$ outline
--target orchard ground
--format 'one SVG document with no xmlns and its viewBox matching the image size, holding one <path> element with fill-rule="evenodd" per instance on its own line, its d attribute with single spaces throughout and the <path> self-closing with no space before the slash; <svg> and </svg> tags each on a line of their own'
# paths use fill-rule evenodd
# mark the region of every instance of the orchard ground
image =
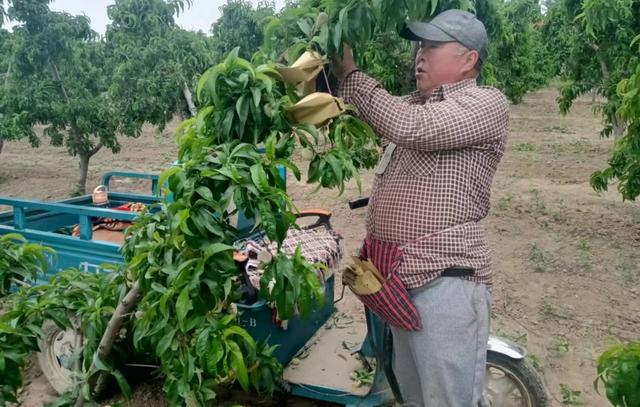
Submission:
<svg viewBox="0 0 640 407">
<path fill-rule="evenodd" d="M 556 102 L 557 89 L 547 88 L 527 96 L 523 103 L 511 108 L 511 131 L 508 147 L 493 185 L 492 210 L 485 223 L 494 255 L 493 332 L 525 345 L 534 364 L 543 374 L 554 405 L 583 403 L 589 406 L 607 406 L 608 402 L 594 391 L 593 384 L 596 374 L 596 358 L 616 339 L 637 341 L 640 330 L 640 204 L 624 201 L 613 191 L 603 194 L 594 193 L 588 182 L 591 172 L 605 167 L 612 141 L 599 138 L 600 120 L 592 112 L 591 98 L 580 98 L 568 116 L 559 115 Z M 0 195 L 49 200 L 67 198 L 77 176 L 77 160 L 69 157 L 64 148 L 43 147 L 34 149 L 21 142 L 6 144 L 0 158 Z M 104 149 L 91 160 L 88 188 L 96 186 L 102 173 L 112 169 L 158 172 L 166 168 L 176 157 L 174 134 L 177 120 L 161 133 L 149 127 L 139 139 L 121 139 L 122 153 L 114 155 Z M 354 252 L 363 238 L 365 210 L 349 211 L 347 201 L 360 195 L 353 181 L 341 197 L 334 191 L 313 192 L 314 188 L 290 178 L 287 187 L 299 208 L 325 208 L 333 211 L 333 225 L 345 238 L 347 253 Z M 26 385 L 21 395 L 23 406 L 40 406 L 54 395 L 32 362 L 25 372 Z M 130 405 L 164 405 L 159 383 L 138 388 Z M 350 295 L 338 305 L 340 309 L 362 318 L 361 305 Z M 116 185 L 121 190 L 140 189 L 144 186 L 124 182 Z M 364 195 L 368 191 L 373 175 L 369 172 L 363 175 Z M 302 170 L 306 168 L 307 162 L 298 154 L 296 158 Z M 320 405 L 299 401 L 291 405 Z"/>
</svg>

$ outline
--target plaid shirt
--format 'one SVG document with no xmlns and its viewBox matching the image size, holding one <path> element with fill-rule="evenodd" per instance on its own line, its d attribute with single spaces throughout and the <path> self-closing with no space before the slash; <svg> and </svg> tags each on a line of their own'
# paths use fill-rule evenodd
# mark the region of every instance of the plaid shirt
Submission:
<svg viewBox="0 0 640 407">
<path fill-rule="evenodd" d="M 387 143 L 394 143 L 396 148 L 384 173 L 376 176 L 372 188 L 366 225 L 368 235 L 374 238 L 400 244 L 404 255 L 397 271 L 408 288 L 417 288 L 437 278 L 445 268 L 455 265 L 473 267 L 477 272 L 470 280 L 491 285 L 491 258 L 481 221 L 488 213 L 490 206 L 490 191 L 492 180 L 505 148 L 508 129 L 508 102 L 502 93 L 491 87 L 477 86 L 474 78 L 437 88 L 427 100 L 417 92 L 405 97 L 392 96 L 376 81 L 362 72 L 354 71 L 340 84 L 339 95 L 355 106 L 359 113 Z"/>
</svg>

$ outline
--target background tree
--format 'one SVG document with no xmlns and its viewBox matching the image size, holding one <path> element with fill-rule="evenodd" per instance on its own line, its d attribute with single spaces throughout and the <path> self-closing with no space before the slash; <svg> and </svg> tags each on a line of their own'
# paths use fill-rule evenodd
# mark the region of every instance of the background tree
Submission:
<svg viewBox="0 0 640 407">
<path fill-rule="evenodd" d="M 636 50 L 630 47 L 634 38 L 640 31 L 640 2 L 636 0 L 622 1 L 586 0 L 564 0 L 553 4 L 549 10 L 546 26 L 554 28 L 548 30 L 545 42 L 554 43 L 552 36 L 559 32 L 568 32 L 569 57 L 564 59 L 563 76 L 568 82 L 561 90 L 560 107 L 563 112 L 567 112 L 578 97 L 593 90 L 607 101 L 597 109 L 603 114 L 604 129 L 601 134 L 606 137 L 612 135 L 619 137 L 624 133 L 625 123 L 617 116 L 617 111 L 620 106 L 620 99 L 616 89 L 621 79 L 629 77 L 640 59 Z"/>
<path fill-rule="evenodd" d="M 0 26 L 6 21 L 8 16 L 7 13 L 6 9 L 5 2 L 4 0 L 0 0 Z"/>
<path fill-rule="evenodd" d="M 48 10 L 49 0 L 15 0 L 8 10 L 8 16 L 19 24 L 14 28 L 12 53 L 5 64 L 12 66 L 12 74 L 7 76 L 0 100 L 3 114 L 0 118 L 0 139 L 27 137 L 35 147 L 40 143 L 40 136 L 33 130 L 36 124 L 45 125 L 43 133 L 55 147 L 65 145 L 70 155 L 79 157 L 79 177 L 76 192 L 84 194 L 90 158 L 105 146 L 115 153 L 119 151 L 118 135 L 137 137 L 141 134 L 143 124 L 147 122 L 162 128 L 180 111 L 196 113 L 190 94 L 199 73 L 211 64 L 211 46 L 204 34 L 184 31 L 175 25 L 173 16 L 190 3 L 186 0 L 119 0 L 107 10 L 112 21 L 103 41 L 90 29 L 88 19 Z"/>
<path fill-rule="evenodd" d="M 175 24 L 174 17 L 189 2 L 154 0 L 118 0 L 108 7 L 108 15 L 111 20 L 106 32 L 106 44 L 113 73 L 113 82 L 109 89 L 110 95 L 117 104 L 120 112 L 123 132 L 129 136 L 138 136 L 142 129 L 142 125 L 147 122 L 162 128 L 172 119 L 177 111 L 187 112 L 191 116 L 195 114 L 196 109 L 191 96 L 198 74 L 212 63 L 211 43 L 203 34 L 183 30 Z"/>
<path fill-rule="evenodd" d="M 79 158 L 80 174 L 78 184 L 78 191 L 84 191 L 89 161 L 103 146 L 115 151 L 119 149 L 116 137 L 118 122 L 115 107 L 106 94 L 111 77 L 107 71 L 104 45 L 90 28 L 88 19 L 83 16 L 73 16 L 63 13 L 50 11 L 46 0 L 14 0 L 8 10 L 8 16 L 19 24 L 13 28 L 14 47 L 8 63 L 12 66 L 11 74 L 7 78 L 2 96 L 3 115 L 0 119 L 0 139 L 28 137 L 33 145 L 39 145 L 39 137 L 33 128 L 37 123 L 45 126 L 43 133 L 56 146 L 65 146 L 70 154 Z"/>
<path fill-rule="evenodd" d="M 640 150 L 639 146 L 640 132 L 637 126 L 637 94 L 640 90 L 637 71 L 640 63 L 639 41 L 640 37 L 640 0 L 619 1 L 591 0 L 559 0 L 550 5 L 545 23 L 545 43 L 558 44 L 554 38 L 558 33 L 566 39 L 567 51 L 561 46 L 555 48 L 567 55 L 559 65 L 558 69 L 566 83 L 561 89 L 559 104 L 562 112 L 568 112 L 576 98 L 592 90 L 604 98 L 604 102 L 596 105 L 595 110 L 602 115 L 604 127 L 600 135 L 607 137 L 614 135 L 616 143 L 609 161 L 609 167 L 592 175 L 592 186 L 597 190 L 606 190 L 609 183 L 617 179 L 619 190 L 624 199 L 635 199 L 640 193 Z"/>
<path fill-rule="evenodd" d="M 398 31 L 405 17 L 426 21 L 437 14 L 448 9 L 462 9 L 474 12 L 485 25 L 490 39 L 490 54 L 479 81 L 499 87 L 513 102 L 518 103 L 527 92 L 540 88 L 551 75 L 542 41 L 542 16 L 538 0 L 446 0 L 429 2 L 419 1 L 406 2 L 392 0 L 378 3 L 356 2 L 357 6 L 350 13 L 361 13 L 361 23 L 355 26 L 340 26 L 341 34 L 314 26 L 317 12 L 337 4 L 347 3 L 341 1 L 299 0 L 288 2 L 276 17 L 269 19 L 265 29 L 265 46 L 262 51 L 266 57 L 288 64 L 294 61 L 304 50 L 308 40 L 315 36 L 317 43 L 326 43 L 332 51 L 332 42 L 347 38 L 347 42 L 352 42 L 360 66 L 381 82 L 392 93 L 400 94 L 415 90 L 414 65 L 411 44 L 398 36 Z"/>
<path fill-rule="evenodd" d="M 12 68 L 11 60 L 11 56 L 13 52 L 13 37 L 11 32 L 0 28 L 0 123 L 2 123 L 5 110 L 2 104 L 2 96 L 5 91 Z M 0 152 L 1 154 L 4 143 L 4 138 L 0 137 Z M 0 130 L 0 134 L 7 134 L 7 132 Z"/>
<path fill-rule="evenodd" d="M 547 60 L 550 65 L 552 76 L 565 77 L 568 73 L 568 64 L 571 57 L 571 51 L 574 42 L 578 36 L 577 32 L 579 27 L 572 22 L 568 13 L 568 8 L 566 7 L 565 0 L 546 0 L 544 3 L 545 13 L 541 33 L 542 39 L 548 51 L 548 56 Z"/>
<path fill-rule="evenodd" d="M 489 64 L 484 71 L 486 81 L 502 90 L 512 102 L 519 103 L 527 92 L 541 88 L 553 74 L 551 66 L 548 62 L 550 57 L 543 44 L 542 35 L 542 15 L 539 2 L 535 0 L 512 0 L 510 1 L 500 1 L 497 6 L 487 1 L 487 8 L 479 10 L 482 14 L 478 13 L 479 18 L 485 22 L 490 35 L 490 49 Z"/>
<path fill-rule="evenodd" d="M 263 32 L 264 22 L 267 17 L 275 15 L 275 3 L 272 1 L 260 1 L 255 8 L 250 0 L 228 0 L 227 3 L 220 7 L 221 17 L 213 23 L 211 30 L 213 37 L 216 59 L 219 60 L 236 47 L 240 47 L 240 51 L 239 56 L 250 60 L 253 55 L 263 45 Z"/>
<path fill-rule="evenodd" d="M 171 38 L 172 54 L 175 63 L 180 64 L 180 78 L 183 79 L 183 86 L 184 106 L 187 107 L 189 116 L 195 116 L 196 112 L 195 106 L 192 95 L 193 91 L 196 87 L 198 79 L 202 73 L 215 62 L 215 52 L 213 48 L 214 42 L 202 32 L 194 32 L 181 29 L 177 29 L 172 32 Z"/>
</svg>

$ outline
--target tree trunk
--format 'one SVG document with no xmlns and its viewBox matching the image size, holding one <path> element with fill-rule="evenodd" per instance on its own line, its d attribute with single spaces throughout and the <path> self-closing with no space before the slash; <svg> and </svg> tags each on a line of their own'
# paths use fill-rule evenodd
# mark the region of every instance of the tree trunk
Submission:
<svg viewBox="0 0 640 407">
<path fill-rule="evenodd" d="M 75 191 L 78 195 L 82 195 L 86 193 L 86 185 L 88 173 L 89 163 L 90 158 L 98 152 L 102 148 L 102 144 L 100 143 L 91 150 L 87 152 L 83 152 L 79 154 L 79 178 L 76 191 Z"/>
<path fill-rule="evenodd" d="M 596 90 L 592 90 L 591 93 L 592 98 L 591 103 L 592 105 L 596 103 L 596 100 L 597 94 Z"/>
<path fill-rule="evenodd" d="M 86 154 L 79 154 L 79 178 L 76 189 L 75 194 L 82 195 L 86 193 L 86 184 L 90 157 L 88 153 Z"/>
<path fill-rule="evenodd" d="M 140 287 L 137 280 L 132 286 L 129 291 L 118 305 L 115 310 L 100 341 L 95 357 L 99 358 L 102 361 L 106 361 L 110 353 L 114 343 L 120 333 L 123 321 L 127 314 L 129 314 L 138 302 L 140 295 Z M 97 381 L 89 377 L 89 382 L 90 386 L 95 388 L 96 393 L 101 392 L 107 376 L 105 372 L 100 372 Z M 75 406 L 78 407 L 82 406 L 84 402 L 84 398 L 81 394 L 76 401 Z M 95 371 L 96 367 L 93 362 L 89 372 Z"/>
<path fill-rule="evenodd" d="M 186 82 L 183 81 L 183 94 L 187 104 L 191 117 L 195 117 L 197 113 L 197 109 L 193 101 L 192 94 Z"/>
<path fill-rule="evenodd" d="M 12 67 L 10 62 L 7 71 L 5 74 L 4 81 L 4 83 L 5 89 L 8 85 L 8 83 L 11 72 Z"/>
<path fill-rule="evenodd" d="M 5 89 L 6 89 L 8 85 L 8 81 L 10 76 L 12 67 L 10 63 L 5 74 L 4 79 L 4 85 Z M 4 140 L 2 139 L 0 139 L 0 153 L 2 153 L 2 151 L 4 144 Z"/>
<path fill-rule="evenodd" d="M 614 140 L 617 140 L 616 141 L 621 138 L 626 130 L 626 124 L 617 120 L 613 122 L 613 132 Z"/>
</svg>

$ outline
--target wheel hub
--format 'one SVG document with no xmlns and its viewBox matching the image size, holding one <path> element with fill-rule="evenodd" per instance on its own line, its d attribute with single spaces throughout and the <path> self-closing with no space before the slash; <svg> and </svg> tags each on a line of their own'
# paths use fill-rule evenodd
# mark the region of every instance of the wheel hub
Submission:
<svg viewBox="0 0 640 407">
<path fill-rule="evenodd" d="M 524 384 L 515 374 L 505 367 L 488 363 L 485 378 L 485 392 L 484 397 L 490 407 L 534 407 Z"/>
</svg>

